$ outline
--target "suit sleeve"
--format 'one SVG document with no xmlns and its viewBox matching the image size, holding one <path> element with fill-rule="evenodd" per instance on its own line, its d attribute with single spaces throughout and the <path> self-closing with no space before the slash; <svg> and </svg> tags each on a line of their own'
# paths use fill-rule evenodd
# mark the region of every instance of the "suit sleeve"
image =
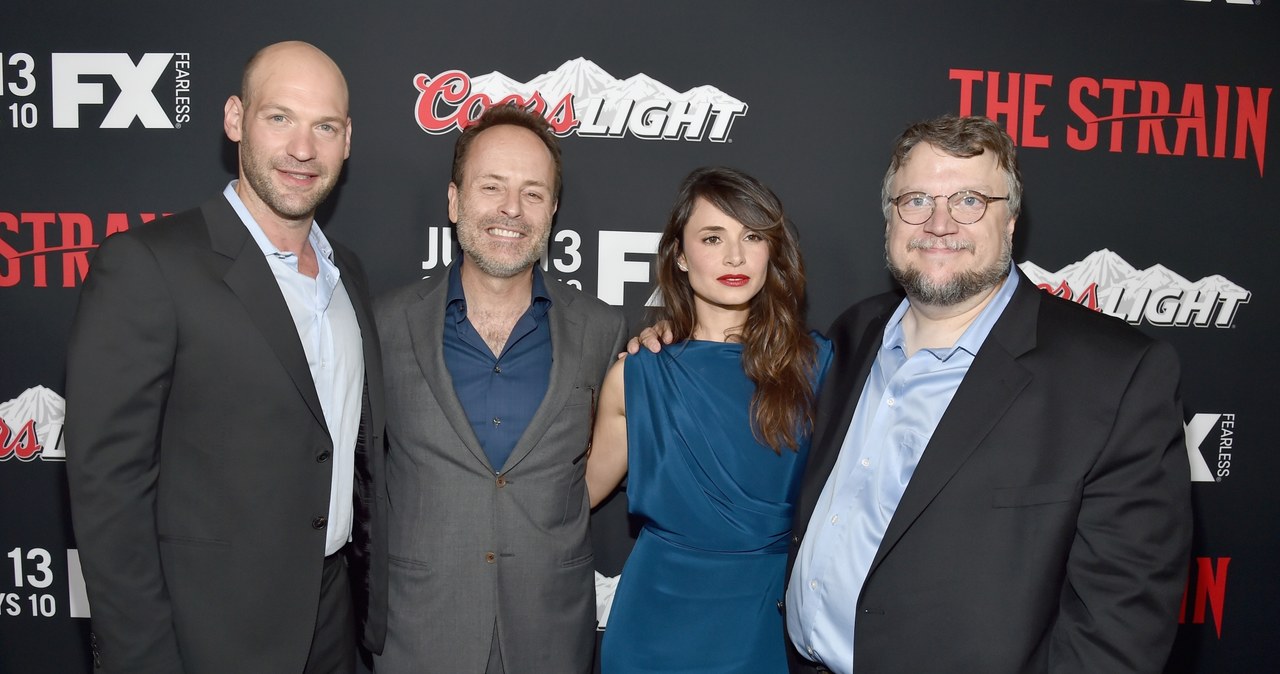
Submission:
<svg viewBox="0 0 1280 674">
<path fill-rule="evenodd" d="M 124 235 L 109 238 L 96 254 L 81 294 L 69 342 L 66 391 L 67 468 L 74 530 L 90 601 L 97 656 L 107 672 L 182 672 L 168 593 L 160 563 L 156 508 L 163 412 L 172 379 L 172 368 L 177 340 L 176 314 L 154 254 L 136 237 Z"/>
<path fill-rule="evenodd" d="M 1182 406 L 1177 393 L 1179 366 L 1171 346 L 1156 342 L 1141 356 L 1119 404 L 1111 432 L 1095 466 L 1086 477 L 1076 536 L 1070 549 L 1065 582 L 1051 645 L 1051 672 L 1162 672 L 1170 652 L 1177 628 L 1176 615 L 1186 581 L 1191 533 L 1190 482 L 1183 430 Z"/>
</svg>

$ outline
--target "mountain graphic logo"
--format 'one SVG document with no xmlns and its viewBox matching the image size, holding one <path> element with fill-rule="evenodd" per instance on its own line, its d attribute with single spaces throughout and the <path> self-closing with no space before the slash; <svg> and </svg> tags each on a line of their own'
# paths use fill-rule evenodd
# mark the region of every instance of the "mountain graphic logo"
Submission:
<svg viewBox="0 0 1280 674">
<path fill-rule="evenodd" d="M 1138 270 L 1109 249 L 1102 249 L 1055 272 L 1050 272 L 1029 261 L 1019 264 L 1020 271 L 1045 291 L 1110 315 L 1121 318 L 1134 325 L 1145 323 L 1156 326 L 1229 328 L 1233 326 L 1239 309 L 1250 301 L 1251 292 L 1217 274 L 1192 282 L 1160 264 Z"/>
<path fill-rule="evenodd" d="M 616 78 L 589 59 L 579 57 L 523 83 L 497 72 L 472 77 L 461 70 L 448 70 L 433 77 L 420 73 L 413 78 L 418 94 L 414 115 L 422 130 L 433 135 L 461 130 L 491 106 L 514 103 L 545 117 L 558 136 L 575 135 L 582 137 L 619 138 L 628 136 L 648 140 L 672 140 L 726 142 L 735 121 L 747 113 L 748 104 L 707 84 L 680 92 L 640 72 L 626 79 Z"/>
<path fill-rule="evenodd" d="M 0 405 L 0 462 L 15 459 L 24 462 L 33 461 L 37 456 L 43 461 L 65 461 L 65 450 L 62 431 L 65 414 L 65 401 L 61 396 L 42 386 L 37 386 L 27 390 L 17 397 Z"/>
</svg>

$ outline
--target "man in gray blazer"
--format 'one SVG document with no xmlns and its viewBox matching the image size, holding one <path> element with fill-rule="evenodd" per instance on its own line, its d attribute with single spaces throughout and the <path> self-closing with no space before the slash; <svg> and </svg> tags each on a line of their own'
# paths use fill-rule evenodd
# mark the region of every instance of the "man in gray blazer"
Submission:
<svg viewBox="0 0 1280 674">
<path fill-rule="evenodd" d="M 606 370 L 625 341 L 625 321 L 620 311 L 565 285 L 545 279 L 535 264 L 545 253 L 560 189 L 560 154 L 557 140 L 543 118 L 512 106 L 494 106 L 458 137 L 448 195 L 449 210 L 463 254 L 445 273 L 402 288 L 381 300 L 375 312 L 381 335 L 388 398 L 389 604 L 387 646 L 375 665 L 379 674 L 405 672 L 542 674 L 592 671 L 594 642 L 594 581 L 584 472 L 596 392 Z"/>
</svg>

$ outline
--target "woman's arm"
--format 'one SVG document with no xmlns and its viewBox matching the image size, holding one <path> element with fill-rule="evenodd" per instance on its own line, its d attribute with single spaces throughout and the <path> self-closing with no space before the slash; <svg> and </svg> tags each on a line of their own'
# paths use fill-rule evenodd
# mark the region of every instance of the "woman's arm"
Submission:
<svg viewBox="0 0 1280 674">
<path fill-rule="evenodd" d="M 626 422 L 624 376 L 625 358 L 614 363 L 609 370 L 603 383 L 593 431 L 592 445 L 588 455 L 586 477 L 591 508 L 595 507 L 613 491 L 627 473 L 627 429 Z"/>
</svg>

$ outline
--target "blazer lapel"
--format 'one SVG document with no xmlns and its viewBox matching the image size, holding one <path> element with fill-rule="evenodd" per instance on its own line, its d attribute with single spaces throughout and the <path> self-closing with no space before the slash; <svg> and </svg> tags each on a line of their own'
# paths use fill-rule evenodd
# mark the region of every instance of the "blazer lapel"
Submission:
<svg viewBox="0 0 1280 674">
<path fill-rule="evenodd" d="M 892 518 L 868 573 L 872 573 L 883 559 L 963 464 L 995 425 L 999 423 L 1016 397 L 1031 382 L 1031 375 L 1016 359 L 1034 348 L 1036 323 L 1039 303 L 1038 289 L 1022 276 L 1013 297 L 980 349 L 931 438 Z"/>
<path fill-rule="evenodd" d="M 303 348 L 290 312 L 268 263 L 230 204 L 220 195 L 202 205 L 201 209 L 207 224 L 213 250 L 231 259 L 231 264 L 224 276 L 224 281 L 241 302 L 253 323 L 258 327 L 318 422 L 328 428 Z"/>
<path fill-rule="evenodd" d="M 413 351 L 420 369 L 444 415 L 464 445 L 490 472 L 494 470 L 474 433 L 467 416 L 458 399 L 443 357 L 443 335 L 449 272 L 448 268 L 438 276 L 432 278 L 420 291 L 420 300 L 406 309 L 406 318 Z"/>
<path fill-rule="evenodd" d="M 525 458 L 537 444 L 564 406 L 575 385 L 582 362 L 582 344 L 585 337 L 586 329 L 578 315 L 570 309 L 577 291 L 566 291 L 566 287 L 548 280 L 546 287 L 553 303 L 547 315 L 550 322 L 553 360 L 547 390 L 539 407 L 508 458 L 504 468 L 512 468 Z"/>
</svg>

